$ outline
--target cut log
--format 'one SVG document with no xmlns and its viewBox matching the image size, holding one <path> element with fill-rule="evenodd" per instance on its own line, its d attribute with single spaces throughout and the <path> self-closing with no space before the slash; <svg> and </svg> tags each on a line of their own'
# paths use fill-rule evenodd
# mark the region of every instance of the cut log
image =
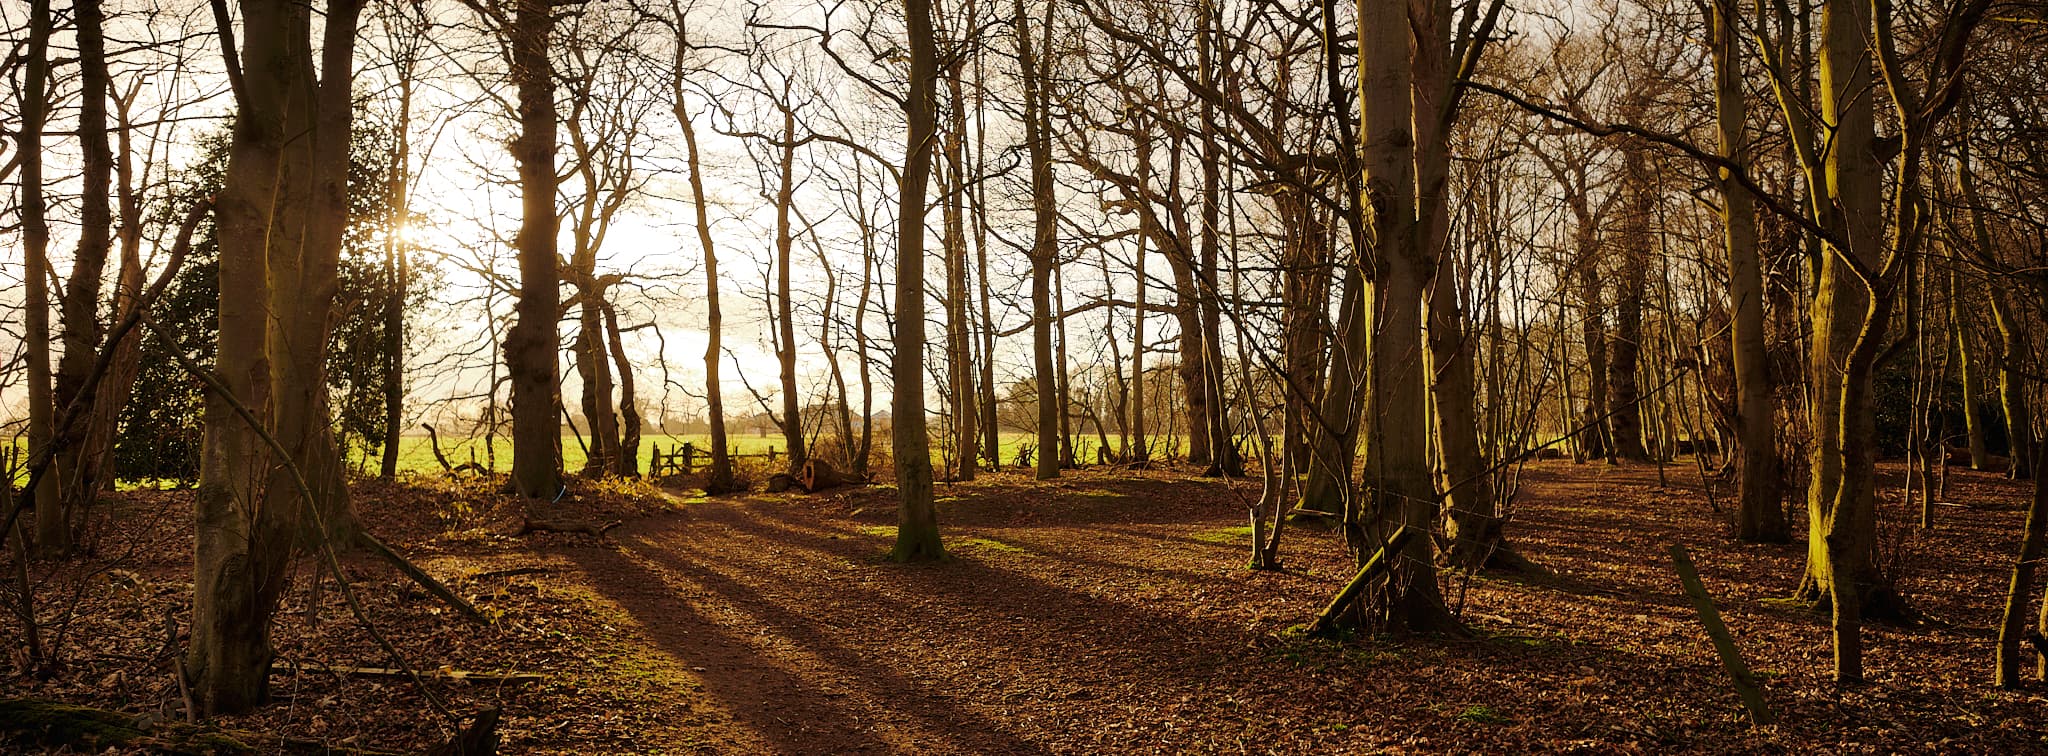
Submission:
<svg viewBox="0 0 2048 756">
<path fill-rule="evenodd" d="M 769 477 L 766 486 L 766 491 L 770 493 L 783 493 L 797 486 L 797 480 L 794 476 L 787 473 L 777 473 Z"/>
<path fill-rule="evenodd" d="M 806 461 L 796 473 L 795 483 L 806 492 L 813 493 L 833 487 L 869 482 L 865 478 L 840 471 L 823 460 L 814 458 Z"/>
</svg>

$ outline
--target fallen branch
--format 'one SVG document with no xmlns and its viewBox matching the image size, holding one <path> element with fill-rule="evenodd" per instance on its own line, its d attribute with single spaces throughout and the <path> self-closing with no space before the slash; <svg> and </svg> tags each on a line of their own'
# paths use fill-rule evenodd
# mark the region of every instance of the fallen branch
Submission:
<svg viewBox="0 0 2048 756">
<path fill-rule="evenodd" d="M 1691 600 L 1733 684 L 1750 714 L 1753 725 L 1768 725 L 1776 720 L 1745 662 L 1741 657 L 1732 637 L 1698 575 L 1685 549 L 1681 544 L 1673 543 L 1670 547 L 1670 553 L 1686 593 Z"/>
<path fill-rule="evenodd" d="M 322 673 L 362 679 L 409 679 L 407 670 L 375 667 L 342 666 L 292 663 L 288 666 L 273 666 L 271 674 L 281 674 L 293 672 L 307 672 Z M 420 676 L 453 681 L 514 684 L 538 682 L 544 679 L 542 675 L 529 673 L 487 673 L 445 669 L 417 672 Z"/>
<path fill-rule="evenodd" d="M 580 533 L 603 539 L 609 530 L 619 526 L 623 521 L 617 520 L 601 525 L 580 519 L 537 516 L 530 513 L 523 513 L 521 528 L 512 535 L 518 537 L 537 532 Z"/>
<path fill-rule="evenodd" d="M 1358 571 L 1352 580 L 1347 583 L 1321 612 L 1309 628 L 1309 634 L 1323 637 L 1332 633 L 1338 628 L 1338 619 L 1364 589 L 1368 585 L 1382 573 L 1388 570 L 1413 532 L 1408 527 L 1404 526 L 1395 531 L 1386 542 Z"/>
</svg>

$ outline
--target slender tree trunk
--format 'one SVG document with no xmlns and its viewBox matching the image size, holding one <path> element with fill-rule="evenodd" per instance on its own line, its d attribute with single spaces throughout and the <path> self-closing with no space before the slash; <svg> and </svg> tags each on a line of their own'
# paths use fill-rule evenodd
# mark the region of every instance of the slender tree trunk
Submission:
<svg viewBox="0 0 2048 756">
<path fill-rule="evenodd" d="M 941 183 L 947 188 L 943 216 L 946 287 L 947 344 L 951 407 L 954 423 L 953 454 L 956 466 L 952 473 L 954 480 L 973 480 L 977 467 L 978 439 L 976 422 L 979 409 L 975 388 L 975 369 L 969 322 L 972 304 L 968 276 L 966 202 L 969 178 L 966 174 L 966 107 L 963 94 L 961 64 L 950 66 L 946 76 L 950 103 L 950 121 L 943 144 L 948 181 Z"/>
<path fill-rule="evenodd" d="M 936 102 L 937 55 L 930 0 L 904 0 L 910 62 L 905 106 L 908 136 L 899 194 L 895 345 L 892 367 L 892 441 L 900 501 L 897 538 L 890 558 L 903 562 L 937 560 L 946 556 L 939 534 L 934 497 L 930 445 L 925 416 L 924 349 L 926 343 L 924 269 L 926 195 L 936 131 Z"/>
<path fill-rule="evenodd" d="M 78 129 L 82 158 L 79 241 L 61 301 L 63 351 L 54 380 L 54 406 L 61 409 L 76 406 L 75 412 L 90 417 L 96 396 L 83 390 L 97 356 L 101 334 L 99 306 L 105 266 L 111 250 L 112 224 L 113 165 L 106 105 L 110 90 L 100 0 L 74 0 L 73 25 L 79 57 L 81 95 L 79 108 Z M 53 530 L 39 520 L 39 544 L 46 553 L 69 553 L 74 538 L 68 520 L 83 511 L 97 494 L 97 481 L 83 478 L 90 470 L 83 464 L 84 438 L 88 424 L 73 423 L 69 432 L 54 440 L 61 497 L 59 517 Z"/>
<path fill-rule="evenodd" d="M 1024 125 L 1033 195 L 1034 235 L 1030 261 L 1034 372 L 1037 401 L 1036 478 L 1042 480 L 1058 478 L 1061 464 L 1058 452 L 1061 445 L 1060 430 L 1059 384 L 1054 362 L 1053 333 L 1052 274 L 1057 262 L 1057 221 L 1053 198 L 1051 138 L 1047 131 L 1042 90 L 1041 65 L 1034 54 L 1031 24 L 1024 0 L 1018 0 L 1014 10 L 1020 69 L 1024 84 Z"/>
<path fill-rule="evenodd" d="M 1962 392 L 1962 406 L 1965 417 L 1967 443 L 1973 470 L 1986 470 L 1990 464 L 1990 456 L 1982 414 L 1983 382 L 1981 372 L 1972 353 L 1972 331 L 1967 318 L 1970 311 L 1962 302 L 1964 291 L 1960 284 L 1960 273 L 1951 271 L 1948 281 L 1951 323 Z"/>
<path fill-rule="evenodd" d="M 2039 564 L 2048 552 L 2048 484 L 2037 478 L 2025 520 L 2020 550 L 2014 563 L 2005 604 L 1998 630 L 1995 661 L 1995 684 L 2002 688 L 2017 688 L 2021 683 L 2021 661 L 2037 655 L 2022 651 L 2022 643 L 2027 631 L 2027 611 L 2034 592 L 2034 583 Z"/>
<path fill-rule="evenodd" d="M 559 308 L 556 238 L 558 223 L 555 209 L 557 124 L 553 68 L 548 56 L 554 23 L 551 0 L 517 0 L 511 32 L 511 74 L 517 89 L 520 132 L 511 147 L 518 165 L 522 200 L 522 218 L 517 240 L 520 280 L 516 319 L 505 338 L 506 367 L 510 378 L 514 444 L 512 487 L 518 494 L 531 498 L 553 498 L 561 488 L 561 424 L 557 413 L 559 380 L 555 364 L 560 339 L 556 324 Z"/>
<path fill-rule="evenodd" d="M 388 292 L 384 318 L 384 397 L 385 423 L 380 476 L 387 480 L 395 477 L 402 439 L 404 392 L 404 345 L 405 309 L 409 280 L 408 249 L 404 231 L 409 220 L 410 154 L 411 142 L 410 135 L 413 86 L 412 59 L 398 62 L 398 114 L 393 129 L 394 147 L 388 185 L 391 217 L 384 242 L 384 271 Z"/>
<path fill-rule="evenodd" d="M 794 470 L 802 466 L 807 457 L 802 424 L 802 400 L 797 383 L 791 266 L 793 241 L 791 215 L 794 200 L 795 118 L 793 109 L 783 106 L 782 153 L 779 164 L 779 180 L 776 201 L 776 306 L 777 354 L 780 370 L 783 415 L 782 430 L 787 449 L 789 469 Z"/>
<path fill-rule="evenodd" d="M 693 120 L 683 103 L 681 57 L 684 46 L 678 45 L 678 56 L 672 76 L 675 115 L 681 128 L 685 144 L 696 231 L 704 263 L 707 342 L 704 357 L 706 374 L 705 383 L 710 450 L 710 467 L 705 484 L 706 492 L 725 493 L 735 489 L 734 473 L 728 444 L 721 385 L 722 319 L 718 262 L 709 218 L 703 173 Z"/>
<path fill-rule="evenodd" d="M 608 302 L 603 305 L 604 326 L 608 339 L 609 354 L 615 366 L 619 391 L 619 439 L 611 472 L 624 477 L 639 477 L 638 451 L 642 435 L 642 420 L 637 407 L 636 386 L 631 363 L 626 353 L 615 306 Z"/>
</svg>

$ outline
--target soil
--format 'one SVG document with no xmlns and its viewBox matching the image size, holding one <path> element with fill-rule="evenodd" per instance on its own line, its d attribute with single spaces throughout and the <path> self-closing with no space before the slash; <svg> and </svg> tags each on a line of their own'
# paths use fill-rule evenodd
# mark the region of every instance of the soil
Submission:
<svg viewBox="0 0 2048 756">
<path fill-rule="evenodd" d="M 1527 466 L 1508 531 L 1517 549 L 1550 574 L 1445 575 L 1445 589 L 1472 637 L 1306 639 L 1300 630 L 1351 572 L 1338 535 L 1292 528 L 1284 536 L 1284 571 L 1248 571 L 1250 483 L 1197 479 L 1191 470 L 1073 471 L 1050 483 L 1008 471 L 938 488 L 949 562 L 901 566 L 882 559 L 894 533 L 894 491 L 886 486 L 712 498 L 636 483 L 584 485 L 549 511 L 617 526 L 606 533 L 517 536 L 519 506 L 483 482 L 361 483 L 355 493 L 366 523 L 476 603 L 494 624 L 472 625 L 371 557 L 348 554 L 344 573 L 404 662 L 425 671 L 540 674 L 539 681 L 427 681 L 444 714 L 408 679 L 347 677 L 313 667 L 396 667 L 346 609 L 335 581 L 304 565 L 274 625 L 279 658 L 274 705 L 217 724 L 315 742 L 411 753 L 447 737 L 468 712 L 502 706 L 503 753 L 1076 753 L 1799 752 L 2010 753 L 2048 750 L 2048 686 L 2002 691 L 1989 685 L 1992 632 L 2017 544 L 2027 486 L 1982 473 L 1954 472 L 1934 530 L 1888 525 L 1884 539 L 1918 619 L 1870 629 L 1866 685 L 1844 689 L 1831 682 L 1826 618 L 1786 602 L 1802 571 L 1805 545 L 1737 545 L 1689 465 L 1603 465 L 1548 461 Z M 133 491 L 113 497 L 91 557 L 36 566 L 44 620 L 66 663 L 51 678 L 8 677 L 0 697 L 27 695 L 108 707 L 156 721 L 183 721 L 182 700 L 171 671 L 189 608 L 189 495 Z M 1752 728 L 1665 556 L 1671 541 L 1684 542 L 1781 721 Z M 1918 520 L 1889 502 L 1888 523 Z"/>
</svg>

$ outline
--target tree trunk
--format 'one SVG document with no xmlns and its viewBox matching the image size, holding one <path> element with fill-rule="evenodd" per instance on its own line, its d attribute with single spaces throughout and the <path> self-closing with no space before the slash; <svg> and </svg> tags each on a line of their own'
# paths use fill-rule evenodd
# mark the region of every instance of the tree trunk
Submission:
<svg viewBox="0 0 2048 756">
<path fill-rule="evenodd" d="M 1882 590 L 1870 556 L 1875 541 L 1874 428 L 1871 393 L 1878 343 L 1884 336 L 1890 305 L 1846 267 L 1845 256 L 1874 271 L 1879 262 L 1884 220 L 1881 205 L 1881 171 L 1875 152 L 1873 87 L 1867 37 L 1870 21 L 1868 5 L 1826 4 L 1821 50 L 1821 111 L 1836 125 L 1825 160 L 1827 202 L 1834 214 L 1830 226 L 1850 243 L 1845 249 L 1830 241 L 1822 257 L 1813 310 L 1813 366 L 1817 400 L 1809 506 L 1809 595 L 1821 591 L 1834 614 L 1835 678 L 1843 683 L 1862 680 L 1861 616 Z"/>
<path fill-rule="evenodd" d="M 2034 592 L 2034 582 L 2039 564 L 2048 550 L 2048 484 L 2037 478 L 2025 520 L 2020 550 L 2014 564 L 1998 631 L 1995 661 L 1995 684 L 2002 688 L 2017 688 L 2021 683 L 2022 660 L 2036 655 L 2022 649 L 2022 641 L 2028 633 L 2027 610 Z"/>
<path fill-rule="evenodd" d="M 20 210 L 24 256 L 24 323 L 29 421 L 26 447 L 33 453 L 41 453 L 53 444 L 57 410 L 52 393 L 48 277 L 42 273 L 50 268 L 48 256 L 49 230 L 43 182 L 43 132 L 46 125 L 49 73 L 49 40 L 53 26 L 48 0 L 30 0 L 28 39 L 20 105 L 22 121 L 19 134 L 20 184 Z M 38 551 L 48 554 L 64 551 L 68 531 L 62 508 L 60 485 L 64 477 L 61 468 L 52 468 L 31 492 L 35 503 L 35 541 Z"/>
<path fill-rule="evenodd" d="M 640 477 L 638 453 L 642 434 L 642 420 L 637 408 L 636 386 L 631 363 L 626 353 L 615 307 L 607 301 L 603 308 L 605 332 L 608 336 L 609 353 L 616 369 L 619 392 L 619 439 L 611 472 L 624 477 Z"/>
<path fill-rule="evenodd" d="M 791 265 L 793 241 L 791 218 L 794 199 L 795 125 L 794 110 L 783 106 L 782 153 L 779 163 L 779 180 L 776 198 L 776 350 L 780 371 L 783 416 L 781 420 L 784 440 L 788 450 L 788 469 L 795 470 L 806 460 L 802 415 L 802 399 L 797 386 L 795 337 L 791 283 Z"/>
<path fill-rule="evenodd" d="M 360 3 L 343 0 L 328 3 L 321 49 L 323 80 L 315 82 L 309 8 L 296 2 L 244 2 L 243 77 L 227 176 L 217 207 L 221 292 L 217 369 L 231 397 L 252 409 L 305 475 L 315 501 L 301 501 L 289 475 L 269 455 L 256 430 L 245 425 L 218 395 L 208 399 L 201 486 L 196 499 L 196 562 L 191 644 L 186 666 L 199 710 L 212 714 L 241 712 L 266 701 L 270 658 L 269 621 L 284 588 L 295 544 L 348 537 L 354 524 L 340 477 L 340 459 L 329 429 L 324 370 L 328 328 L 347 208 L 346 189 L 350 124 L 350 64 Z M 299 519 L 310 512 L 318 523 Z"/>
<path fill-rule="evenodd" d="M 1368 381 L 1370 434 L 1365 467 L 1370 493 L 1346 520 L 1361 567 L 1371 552 L 1370 544 L 1384 543 L 1404 526 L 1424 532 L 1434 524 L 1438 509 L 1427 453 L 1427 380 L 1422 332 L 1423 293 L 1433 272 L 1430 253 L 1421 246 L 1416 227 L 1415 151 L 1411 117 L 1412 75 L 1407 47 L 1408 23 L 1405 3 L 1394 0 L 1358 0 L 1358 90 L 1361 132 L 1362 206 L 1372 208 L 1371 280 L 1375 290 Z M 1412 538 L 1404 546 L 1383 589 L 1364 603 L 1365 615 L 1396 631 L 1455 630 L 1458 622 L 1446 610 L 1436 580 L 1432 539 Z"/>
<path fill-rule="evenodd" d="M 1651 217 L 1654 207 L 1653 187 L 1645 169 L 1642 147 L 1632 145 L 1624 155 L 1627 190 L 1631 196 L 1625 219 L 1624 252 L 1616 294 L 1615 329 L 1610 338 L 1607 353 L 1609 364 L 1610 457 L 1640 462 L 1649 460 L 1643 440 L 1644 417 L 1640 403 L 1638 376 L 1641 361 L 1642 313 L 1647 281 L 1648 247 L 1652 240 Z"/>
<path fill-rule="evenodd" d="M 937 55 L 930 0 L 904 0 L 910 61 L 906 98 L 907 144 L 899 191 L 897 280 L 894 355 L 892 359 L 892 442 L 900 502 L 897 536 L 890 558 L 900 562 L 937 560 L 946 556 L 939 534 L 934 497 L 930 445 L 925 416 L 924 349 L 926 343 L 924 273 L 926 197 L 936 125 Z"/>
<path fill-rule="evenodd" d="M 387 480 L 395 477 L 400 451 L 404 397 L 404 337 L 406 296 L 409 283 L 408 250 L 404 231 L 409 220 L 410 154 L 410 133 L 413 87 L 413 59 L 399 60 L 395 67 L 398 78 L 398 113 L 393 128 L 394 149 L 388 184 L 391 217 L 384 242 L 384 272 L 388 289 L 387 306 L 384 313 L 384 392 L 385 430 L 379 476 Z"/>
<path fill-rule="evenodd" d="M 1051 140 L 1042 106 L 1040 64 L 1034 55 L 1032 34 L 1025 4 L 1018 0 L 1014 10 L 1020 69 L 1024 83 L 1024 124 L 1033 196 L 1034 234 L 1030 258 L 1034 382 L 1037 399 L 1036 479 L 1045 480 L 1059 477 L 1060 420 L 1059 387 L 1054 359 L 1053 334 L 1052 274 L 1057 262 L 1057 219 L 1053 199 Z"/>
<path fill-rule="evenodd" d="M 1982 471 L 1990 466 L 1990 456 L 1982 414 L 1983 381 L 1981 371 L 1972 353 L 1972 332 L 1968 318 L 1970 311 L 1962 302 L 1964 291 L 1960 284 L 1960 273 L 1951 270 L 1948 282 L 1954 345 L 1960 376 L 1963 411 L 1965 415 L 1967 445 L 1972 469 Z"/>
<path fill-rule="evenodd" d="M 515 321 L 508 332 L 504 349 L 511 390 L 514 459 L 511 482 L 517 494 L 531 498 L 553 498 L 561 489 L 561 423 L 557 414 L 558 382 L 556 355 L 561 338 L 555 324 L 560 311 L 556 245 L 558 223 L 555 210 L 557 125 L 554 76 L 549 51 L 554 22 L 551 0 L 518 0 L 511 28 L 511 76 L 517 88 L 520 131 L 511 148 L 518 165 L 522 202 L 522 222 L 516 239 L 520 280 Z"/>
<path fill-rule="evenodd" d="M 1784 514 L 1768 351 L 1764 333 L 1764 289 L 1753 196 L 1730 171 L 1720 171 L 1722 236 L 1729 259 L 1729 297 L 1732 309 L 1731 357 L 1737 396 L 1736 428 L 1741 446 L 1737 511 L 1737 538 L 1749 543 L 1787 543 L 1792 535 Z M 1734 0 L 1716 0 L 1709 21 L 1709 46 L 1714 69 L 1717 132 L 1722 156 L 1739 165 L 1751 165 L 1750 142 L 1745 132 L 1746 109 L 1739 46 L 1739 10 Z"/>
<path fill-rule="evenodd" d="M 969 184 L 965 159 L 966 105 L 963 94 L 961 64 L 956 62 L 949 69 L 946 77 L 951 104 L 949 124 L 944 141 L 947 181 L 941 183 L 947 188 L 943 216 L 946 287 L 947 344 L 951 407 L 954 423 L 953 453 L 955 464 L 951 477 L 962 482 L 976 477 L 978 449 L 977 420 L 979 405 L 975 389 L 975 369 L 969 323 L 972 301 L 969 288 L 965 202 Z"/>
<path fill-rule="evenodd" d="M 706 374 L 705 383 L 710 450 L 710 464 L 704 490 L 713 493 L 727 493 L 735 488 L 734 473 L 728 444 L 721 387 L 722 315 L 720 307 L 720 283 L 715 245 L 712 236 L 702 168 L 693 122 L 683 103 L 683 71 L 681 57 L 688 46 L 679 44 L 676 52 L 677 58 L 672 76 L 672 92 L 675 101 L 674 110 L 684 138 L 697 237 L 703 257 L 706 286 L 705 294 L 707 342 L 704 357 Z M 856 471 L 864 472 L 864 465 L 856 464 Z"/>
<path fill-rule="evenodd" d="M 81 92 L 78 123 L 82 170 L 78 244 L 61 301 L 63 351 L 55 376 L 53 397 L 56 409 L 72 408 L 82 417 L 91 417 L 96 393 L 83 390 L 97 357 L 102 332 L 99 309 L 105 266 L 111 250 L 112 225 L 113 161 L 108 132 L 107 101 L 110 91 L 103 27 L 104 15 L 100 0 L 74 0 L 73 23 L 79 58 Z M 57 451 L 56 472 L 60 475 L 61 511 L 57 529 L 43 532 L 58 539 L 39 544 L 48 553 L 68 553 L 73 543 L 69 520 L 83 511 L 98 493 L 97 481 L 85 477 L 93 471 L 84 462 L 86 423 L 71 423 L 71 430 L 53 441 Z"/>
</svg>

